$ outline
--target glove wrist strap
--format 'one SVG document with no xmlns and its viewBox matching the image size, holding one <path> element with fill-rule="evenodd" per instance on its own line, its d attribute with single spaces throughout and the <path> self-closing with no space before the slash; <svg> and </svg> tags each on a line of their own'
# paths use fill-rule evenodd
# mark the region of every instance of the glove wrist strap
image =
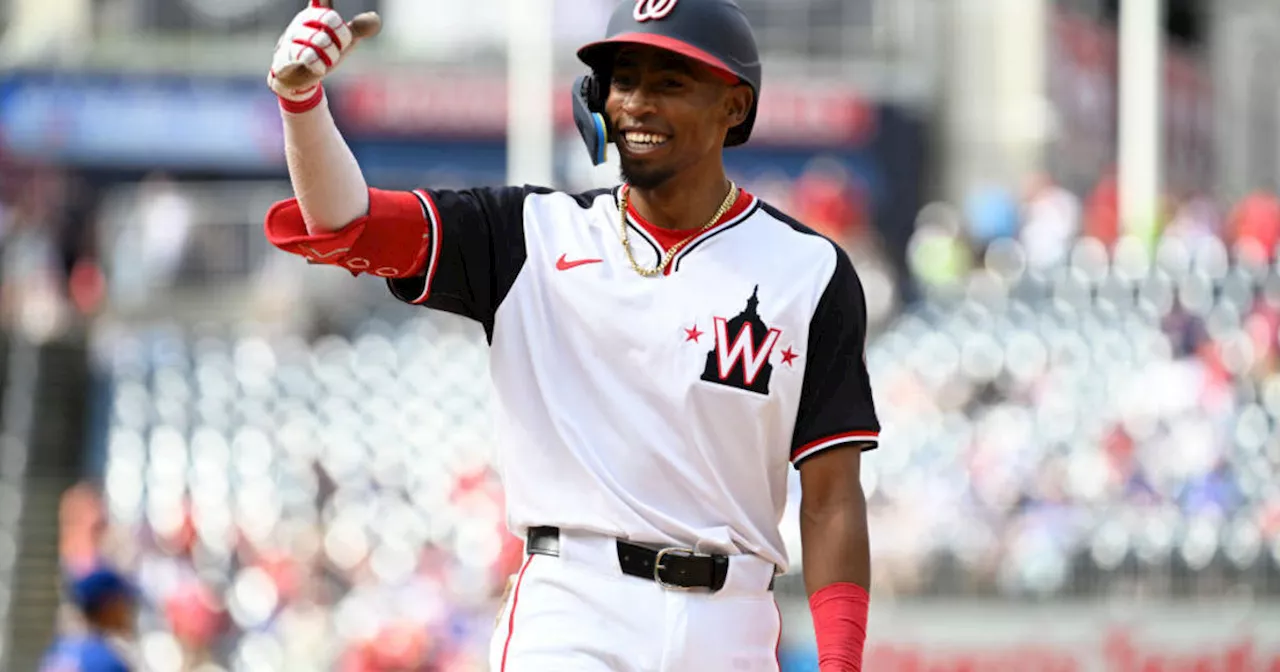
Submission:
<svg viewBox="0 0 1280 672">
<path fill-rule="evenodd" d="M 319 106 L 324 99 L 324 90 L 322 84 L 317 84 L 311 94 L 304 99 L 298 100 L 292 100 L 282 96 L 278 96 L 281 109 L 287 112 L 296 114 L 305 113 Z"/>
</svg>

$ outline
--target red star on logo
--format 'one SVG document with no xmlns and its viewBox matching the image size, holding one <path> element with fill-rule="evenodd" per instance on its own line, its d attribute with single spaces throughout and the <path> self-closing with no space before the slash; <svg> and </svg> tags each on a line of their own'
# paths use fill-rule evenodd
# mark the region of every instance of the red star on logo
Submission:
<svg viewBox="0 0 1280 672">
<path fill-rule="evenodd" d="M 690 341 L 697 342 L 701 336 L 704 332 L 699 331 L 695 323 L 692 329 L 685 329 L 686 333 L 686 342 Z"/>
<path fill-rule="evenodd" d="M 792 350 L 789 345 L 788 348 L 781 353 L 783 359 L 783 363 L 789 366 L 793 366 L 793 360 L 800 356 Z"/>
</svg>

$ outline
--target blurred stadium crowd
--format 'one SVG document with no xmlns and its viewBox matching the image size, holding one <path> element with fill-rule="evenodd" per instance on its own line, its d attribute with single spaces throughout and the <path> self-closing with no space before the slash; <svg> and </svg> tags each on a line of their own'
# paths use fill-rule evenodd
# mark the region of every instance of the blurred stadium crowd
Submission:
<svg viewBox="0 0 1280 672">
<path fill-rule="evenodd" d="M 896 317 L 872 346 L 869 359 L 894 430 L 894 449 L 871 461 L 888 574 L 905 590 L 993 590 L 1012 595 L 1143 593 L 1205 598 L 1235 590 L 1275 596 L 1280 589 L 1280 494 L 1276 479 L 1280 456 L 1280 360 L 1280 268 L 1275 263 L 1280 221 L 1280 199 L 1260 192 L 1227 209 L 1201 198 L 1177 204 L 1152 242 L 1122 235 L 1115 224 L 1115 192 L 1105 184 L 1084 203 L 1066 191 L 1038 180 L 1024 202 L 1012 209 L 978 201 L 965 213 L 937 203 L 922 210 L 910 260 L 929 298 Z"/>
</svg>

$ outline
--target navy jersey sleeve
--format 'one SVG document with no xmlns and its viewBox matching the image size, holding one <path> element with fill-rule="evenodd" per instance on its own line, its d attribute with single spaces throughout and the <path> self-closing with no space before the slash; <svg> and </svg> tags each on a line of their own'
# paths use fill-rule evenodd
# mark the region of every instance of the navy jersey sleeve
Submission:
<svg viewBox="0 0 1280 672">
<path fill-rule="evenodd" d="M 479 321 L 491 338 L 494 315 L 522 267 L 526 256 L 523 216 L 525 198 L 539 189 L 529 187 L 502 187 L 459 190 L 420 190 L 413 192 L 422 202 L 428 221 L 429 248 L 422 272 L 417 277 L 389 279 L 388 286 L 399 300 L 461 315 Z"/>
<path fill-rule="evenodd" d="M 797 468 L 801 461 L 824 450 L 847 445 L 870 449 L 877 446 L 880 427 L 877 417 L 865 357 L 866 325 L 865 295 L 860 281 L 846 253 L 838 248 L 836 266 L 812 318 L 808 343 L 809 361 L 806 367 L 791 451 L 791 461 Z"/>
</svg>

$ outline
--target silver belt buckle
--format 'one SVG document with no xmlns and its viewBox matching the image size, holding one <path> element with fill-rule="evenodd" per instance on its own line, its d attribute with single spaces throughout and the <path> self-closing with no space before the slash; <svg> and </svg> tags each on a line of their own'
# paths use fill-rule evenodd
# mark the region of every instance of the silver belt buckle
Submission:
<svg viewBox="0 0 1280 672">
<path fill-rule="evenodd" d="M 667 547 L 658 551 L 655 557 L 655 564 L 653 576 L 654 581 L 662 588 L 666 590 L 681 591 L 693 590 L 693 587 L 681 586 L 665 582 L 661 577 L 661 571 L 666 568 L 662 563 L 662 559 L 668 555 L 673 555 L 685 557 L 696 557 L 695 551 L 691 548 L 671 547 Z"/>
</svg>

